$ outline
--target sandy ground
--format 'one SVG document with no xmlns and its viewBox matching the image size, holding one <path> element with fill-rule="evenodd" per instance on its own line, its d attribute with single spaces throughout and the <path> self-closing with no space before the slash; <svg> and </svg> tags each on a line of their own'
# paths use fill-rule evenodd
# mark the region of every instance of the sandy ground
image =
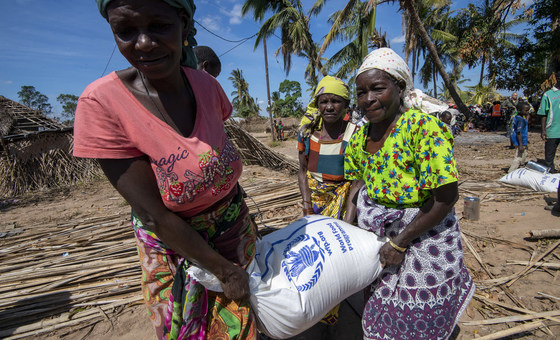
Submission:
<svg viewBox="0 0 560 340">
<path fill-rule="evenodd" d="M 533 241 L 526 238 L 528 230 L 559 228 L 560 219 L 544 209 L 548 199 L 557 195 L 520 193 L 516 188 L 505 188 L 497 185 L 496 180 L 502 177 L 509 167 L 514 151 L 507 148 L 509 143 L 502 133 L 464 133 L 456 139 L 455 153 L 460 174 L 461 196 L 456 205 L 457 215 L 462 216 L 465 196 L 481 197 L 480 220 L 473 222 L 461 220 L 461 228 L 465 232 L 474 252 L 465 247 L 465 261 L 480 289 L 461 319 L 459 339 L 469 339 L 511 328 L 520 324 L 512 322 L 489 325 L 466 325 L 462 322 L 502 317 L 522 311 L 526 313 L 560 310 L 560 286 L 558 278 L 558 268 L 539 269 L 521 277 L 510 285 L 492 286 L 488 280 L 492 278 L 505 278 L 521 271 L 524 266 L 512 264 L 511 261 L 527 261 L 551 248 L 557 240 L 553 239 Z M 128 211 L 128 206 L 106 180 L 42 193 L 36 193 L 6 201 L 0 207 L 0 232 L 17 226 L 34 225 L 43 221 L 60 221 Z M 151 339 L 155 336 L 142 305 L 132 305 L 91 328 L 83 329 L 79 327 L 62 329 L 41 338 L 50 339 L 91 339 L 95 340 L 118 339 L 142 340 Z M 342 303 L 340 324 L 332 332 L 331 339 L 361 339 L 359 317 L 363 301 L 358 293 Z M 511 338 L 546 339 L 560 337 L 560 327 L 558 321 L 546 321 L 550 328 L 516 335 Z M 535 161 L 542 157 L 544 146 L 537 133 L 530 132 L 529 160 Z M 272 148 L 277 151 L 296 159 L 295 141 L 291 139 Z M 296 181 L 296 176 L 277 173 L 256 166 L 246 167 L 243 180 L 247 180 L 247 174 L 290 176 Z M 544 260 L 559 263 L 560 249 L 554 248 Z M 556 164 L 560 164 L 560 155 L 556 155 Z M 475 255 L 485 264 L 480 264 Z"/>
</svg>

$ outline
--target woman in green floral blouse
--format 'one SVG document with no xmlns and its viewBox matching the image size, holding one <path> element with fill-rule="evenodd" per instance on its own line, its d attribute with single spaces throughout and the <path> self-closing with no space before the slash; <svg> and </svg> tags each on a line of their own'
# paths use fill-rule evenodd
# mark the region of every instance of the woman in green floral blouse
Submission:
<svg viewBox="0 0 560 340">
<path fill-rule="evenodd" d="M 459 227 L 453 207 L 458 198 L 457 171 L 453 154 L 453 136 L 441 121 L 427 113 L 432 111 L 434 101 L 413 88 L 408 66 L 395 52 L 386 47 L 370 53 L 360 68 L 356 80 L 358 104 L 369 122 L 353 135 L 347 147 L 345 157 L 345 179 L 364 181 L 357 195 L 358 226 L 390 240 L 380 249 L 380 260 L 384 270 L 371 287 L 370 295 L 364 310 L 362 323 L 365 339 L 407 338 L 448 338 L 474 292 L 474 285 L 464 265 Z"/>
</svg>

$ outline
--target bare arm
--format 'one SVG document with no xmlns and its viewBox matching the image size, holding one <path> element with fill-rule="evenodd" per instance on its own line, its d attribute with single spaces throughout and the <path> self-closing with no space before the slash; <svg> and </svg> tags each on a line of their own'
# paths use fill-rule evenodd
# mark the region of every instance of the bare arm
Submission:
<svg viewBox="0 0 560 340">
<path fill-rule="evenodd" d="M 308 166 L 308 162 L 306 157 L 303 151 L 299 151 L 298 156 L 299 160 L 298 183 L 302 198 L 303 202 L 303 214 L 304 216 L 312 214 L 312 210 L 311 193 L 309 186 L 307 175 Z"/>
<path fill-rule="evenodd" d="M 345 222 L 352 224 L 354 221 L 356 216 L 358 192 L 365 183 L 363 180 L 355 180 L 352 181 L 346 205 L 346 213 L 344 219 Z"/>
<path fill-rule="evenodd" d="M 521 157 L 523 152 L 524 148 L 522 141 L 522 134 L 519 132 L 517 132 L 516 135 L 518 143 L 518 154 L 517 152 L 518 157 Z"/>
<path fill-rule="evenodd" d="M 445 216 L 450 212 L 458 198 L 458 186 L 456 181 L 437 188 L 433 190 L 433 197 L 424 203 L 419 212 L 410 224 L 398 235 L 392 240 L 396 245 L 405 248 L 409 246 L 414 239 L 422 235 L 433 228 L 442 221 Z M 404 259 L 405 253 L 397 252 L 388 242 L 380 249 L 380 259 L 382 266 L 391 265 L 399 265 Z"/>
<path fill-rule="evenodd" d="M 541 137 L 544 141 L 545 140 L 547 139 L 546 128 L 546 120 L 547 116 L 543 116 L 541 119 Z"/>
<path fill-rule="evenodd" d="M 214 274 L 221 282 L 225 295 L 229 298 L 236 300 L 246 297 L 249 293 L 248 274 L 241 268 L 233 264 L 211 248 L 201 236 L 188 224 L 180 217 L 167 209 L 163 203 L 149 160 L 145 157 L 129 159 L 102 159 L 98 160 L 104 172 L 112 184 L 122 196 L 126 199 L 145 226 L 156 234 L 158 238 L 181 256 Z"/>
</svg>

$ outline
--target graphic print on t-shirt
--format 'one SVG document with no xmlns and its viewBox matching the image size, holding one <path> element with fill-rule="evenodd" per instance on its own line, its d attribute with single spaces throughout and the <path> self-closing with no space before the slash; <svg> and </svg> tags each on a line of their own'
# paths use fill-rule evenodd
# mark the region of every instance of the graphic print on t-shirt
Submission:
<svg viewBox="0 0 560 340">
<path fill-rule="evenodd" d="M 182 179 L 173 171 L 173 167 L 170 162 L 166 162 L 151 160 L 156 167 L 156 173 L 159 190 L 164 201 L 173 202 L 177 204 L 182 204 L 186 202 L 192 202 L 197 194 L 205 191 L 211 187 L 211 192 L 214 197 L 223 190 L 227 190 L 231 188 L 231 184 L 233 177 L 233 169 L 230 164 L 239 159 L 239 157 L 229 139 L 226 139 L 224 149 L 220 152 L 219 147 L 214 147 L 203 153 L 198 156 L 198 165 L 200 172 L 196 172 L 186 169 Z M 181 152 L 181 159 L 195 156 L 186 152 Z M 174 159 L 173 154 L 166 159 Z"/>
</svg>

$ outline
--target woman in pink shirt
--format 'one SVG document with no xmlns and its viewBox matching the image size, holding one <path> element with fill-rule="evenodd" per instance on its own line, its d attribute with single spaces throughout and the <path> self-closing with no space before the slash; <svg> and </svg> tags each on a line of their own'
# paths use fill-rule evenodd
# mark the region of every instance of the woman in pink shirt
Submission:
<svg viewBox="0 0 560 340">
<path fill-rule="evenodd" d="M 76 114 L 74 156 L 97 159 L 109 180 L 132 207 L 132 224 L 136 235 L 143 275 L 142 289 L 158 338 L 175 339 L 256 338 L 256 328 L 247 297 L 249 293 L 248 276 L 243 267 L 253 259 L 257 228 L 250 218 L 238 181 L 242 170 L 241 160 L 225 134 L 223 123 L 231 114 L 232 106 L 217 81 L 205 72 L 196 70 L 196 60 L 191 47 L 195 45 L 193 19 L 195 7 L 192 0 L 96 0 L 100 12 L 108 21 L 121 54 L 129 61 L 132 67 L 114 72 L 90 84 L 80 97 Z M 186 268 L 194 263 L 219 277 L 224 293 L 209 292 L 187 274 Z"/>
</svg>

